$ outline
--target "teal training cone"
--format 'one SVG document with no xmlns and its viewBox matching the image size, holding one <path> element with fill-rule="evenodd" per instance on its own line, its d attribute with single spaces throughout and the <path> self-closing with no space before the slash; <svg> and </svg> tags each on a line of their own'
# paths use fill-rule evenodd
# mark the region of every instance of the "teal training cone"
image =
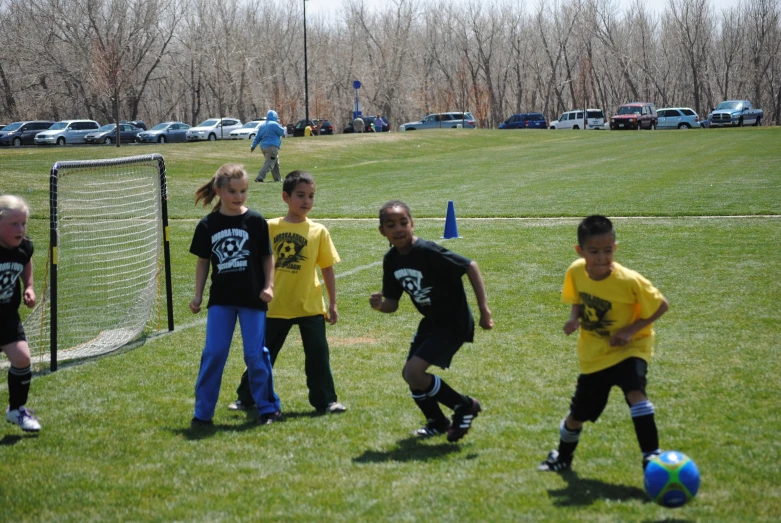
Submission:
<svg viewBox="0 0 781 523">
<path fill-rule="evenodd" d="M 456 238 L 460 238 L 458 231 L 456 220 L 454 205 L 454 201 L 448 201 L 448 205 L 445 225 L 443 238 L 446 239 Z"/>
</svg>

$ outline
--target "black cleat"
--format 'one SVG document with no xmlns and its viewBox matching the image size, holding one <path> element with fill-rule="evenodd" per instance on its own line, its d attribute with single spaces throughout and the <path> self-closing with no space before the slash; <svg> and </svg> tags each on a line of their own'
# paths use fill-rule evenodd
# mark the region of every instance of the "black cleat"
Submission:
<svg viewBox="0 0 781 523">
<path fill-rule="evenodd" d="M 537 468 L 538 471 L 563 472 L 571 469 L 572 457 L 565 459 L 560 459 L 559 452 L 555 449 L 550 451 L 545 461 L 539 464 Z"/>
</svg>

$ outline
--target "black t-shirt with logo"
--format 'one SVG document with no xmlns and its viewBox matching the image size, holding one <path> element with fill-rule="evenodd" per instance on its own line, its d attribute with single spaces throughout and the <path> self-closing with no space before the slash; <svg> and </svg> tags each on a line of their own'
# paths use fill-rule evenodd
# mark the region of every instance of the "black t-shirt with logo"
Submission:
<svg viewBox="0 0 781 523">
<path fill-rule="evenodd" d="M 22 289 L 22 285 L 20 276 L 24 268 L 28 263 L 32 257 L 34 249 L 32 241 L 25 236 L 19 246 L 10 249 L 0 246 L 0 317 L 4 318 L 12 314 L 18 314 L 18 309 L 21 303 Z"/>
<path fill-rule="evenodd" d="M 418 311 L 424 316 L 419 325 L 419 333 L 444 332 L 472 343 L 474 334 L 474 321 L 466 297 L 462 278 L 472 260 L 453 252 L 433 242 L 418 238 L 407 255 L 400 254 L 394 246 L 386 254 L 383 261 L 383 294 L 387 299 L 399 300 L 404 291 L 408 294 Z"/>
<path fill-rule="evenodd" d="M 267 310 L 267 304 L 261 300 L 259 296 L 266 283 L 263 271 L 261 256 L 272 254 L 267 222 L 259 212 L 249 210 L 243 214 L 236 216 L 227 216 L 217 212 L 213 212 L 204 217 L 197 225 L 189 251 L 200 258 L 211 259 L 211 284 L 208 305 L 228 305 Z"/>
</svg>

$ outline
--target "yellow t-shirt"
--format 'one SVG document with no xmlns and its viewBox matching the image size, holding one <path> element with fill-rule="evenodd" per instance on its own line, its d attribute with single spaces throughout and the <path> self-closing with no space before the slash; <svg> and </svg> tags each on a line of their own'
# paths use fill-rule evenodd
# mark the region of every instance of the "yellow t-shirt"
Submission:
<svg viewBox="0 0 781 523">
<path fill-rule="evenodd" d="M 581 258 L 571 264 L 567 271 L 561 295 L 562 302 L 573 305 L 583 304 L 577 347 L 581 373 L 590 374 L 612 366 L 630 357 L 639 357 L 649 362 L 653 353 L 654 331 L 651 324 L 636 333 L 626 346 L 610 346 L 609 340 L 614 333 L 640 319 L 652 316 L 663 303 L 664 296 L 643 276 L 614 262 L 614 268 L 609 277 L 599 281 L 591 280 L 585 271 L 585 260 Z"/>
<path fill-rule="evenodd" d="M 287 319 L 325 314 L 326 309 L 320 281 L 315 267 L 328 268 L 341 260 L 333 244 L 328 230 L 322 225 L 308 219 L 300 223 L 289 223 L 280 218 L 268 220 L 275 261 L 274 282 L 274 298 L 269 304 L 267 317 Z"/>
</svg>

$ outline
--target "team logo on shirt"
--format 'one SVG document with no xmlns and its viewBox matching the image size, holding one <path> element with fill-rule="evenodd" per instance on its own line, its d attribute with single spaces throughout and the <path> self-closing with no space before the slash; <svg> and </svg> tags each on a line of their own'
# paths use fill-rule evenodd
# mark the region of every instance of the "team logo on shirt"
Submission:
<svg viewBox="0 0 781 523">
<path fill-rule="evenodd" d="M 16 262 L 9 262 L 0 264 L 0 302 L 8 302 L 13 296 L 18 278 L 23 269 L 23 265 Z"/>
<path fill-rule="evenodd" d="M 422 280 L 423 276 L 421 272 L 413 269 L 405 268 L 394 271 L 394 276 L 400 284 L 405 292 L 407 292 L 415 303 L 419 305 L 431 305 L 431 300 L 430 295 L 431 287 L 422 287 Z"/>
<path fill-rule="evenodd" d="M 286 232 L 279 234 L 273 238 L 273 243 L 276 260 L 276 268 L 287 269 L 293 271 L 298 271 L 301 267 L 301 263 L 307 259 L 302 253 L 308 242 L 307 238 L 294 233 Z"/>
<path fill-rule="evenodd" d="M 610 336 L 609 328 L 615 321 L 605 318 L 612 307 L 611 302 L 588 294 L 580 292 L 580 296 L 583 302 L 583 310 L 580 319 L 580 325 L 584 330 L 591 331 L 601 336 Z"/>
<path fill-rule="evenodd" d="M 242 229 L 228 228 L 214 234 L 211 239 L 212 243 L 212 251 L 218 258 L 217 271 L 219 273 L 243 271 L 247 268 L 250 252 L 244 246 L 249 238 L 248 232 Z"/>
</svg>

